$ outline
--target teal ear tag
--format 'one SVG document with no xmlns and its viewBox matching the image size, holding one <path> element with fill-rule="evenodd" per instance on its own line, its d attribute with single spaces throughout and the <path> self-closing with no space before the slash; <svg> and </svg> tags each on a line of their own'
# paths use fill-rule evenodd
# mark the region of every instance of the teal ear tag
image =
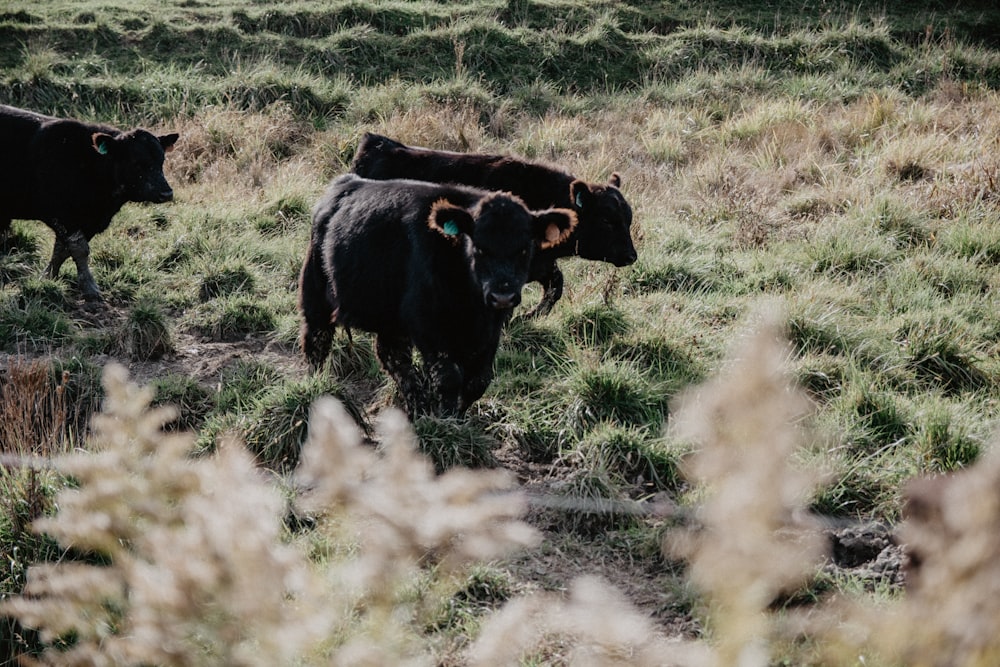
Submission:
<svg viewBox="0 0 1000 667">
<path fill-rule="evenodd" d="M 446 235 L 455 236 L 459 234 L 459 229 L 457 223 L 451 220 L 448 221 L 441 227 Z"/>
<path fill-rule="evenodd" d="M 107 142 L 102 141 L 97 144 L 97 152 L 102 155 L 107 155 L 108 151 Z"/>
<path fill-rule="evenodd" d="M 576 206 L 581 209 L 584 207 L 583 199 L 582 194 L 581 192 L 577 192 L 575 200 Z"/>
</svg>

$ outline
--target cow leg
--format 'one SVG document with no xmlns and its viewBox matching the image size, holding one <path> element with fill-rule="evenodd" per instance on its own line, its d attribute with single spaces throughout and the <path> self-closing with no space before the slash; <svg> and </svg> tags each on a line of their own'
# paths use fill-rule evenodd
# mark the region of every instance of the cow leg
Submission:
<svg viewBox="0 0 1000 667">
<path fill-rule="evenodd" d="M 484 351 L 463 363 L 463 381 L 460 410 L 463 414 L 475 401 L 482 397 L 492 380 L 493 376 L 493 365 L 499 340 L 498 336 L 485 347 Z"/>
<path fill-rule="evenodd" d="M 68 258 L 72 257 L 77 267 L 79 289 L 86 300 L 93 301 L 98 301 L 102 299 L 100 291 L 89 269 L 89 241 L 83 232 L 79 230 L 69 234 L 62 225 L 54 222 L 50 224 L 55 232 L 55 238 L 52 256 L 48 265 L 45 270 L 45 274 L 52 279 L 56 279 L 62 266 Z"/>
<path fill-rule="evenodd" d="M 564 280 L 563 275 L 554 262 L 553 262 L 549 271 L 538 279 L 543 288 L 543 293 L 540 301 L 535 308 L 525 315 L 526 318 L 534 318 L 546 315 L 551 311 L 555 304 L 561 297 L 563 292 Z"/>
<path fill-rule="evenodd" d="M 44 275 L 51 279 L 56 279 L 62 266 L 71 255 L 69 249 L 62 234 L 57 233 L 55 237 L 52 256 L 48 265 L 44 271 Z"/>
<path fill-rule="evenodd" d="M 403 400 L 405 411 L 413 418 L 423 412 L 424 399 L 422 395 L 420 378 L 413 364 L 412 355 L 412 345 L 409 339 L 404 337 L 390 337 L 379 334 L 376 338 L 376 353 L 383 367 L 396 383 Z"/>
<path fill-rule="evenodd" d="M 300 274 L 299 306 L 304 318 L 300 330 L 300 347 L 312 370 L 316 371 L 323 365 L 332 347 L 333 331 L 336 324 L 336 309 L 334 305 L 335 298 L 330 291 L 321 268 L 312 261 L 312 253 L 311 248 Z"/>
<path fill-rule="evenodd" d="M 431 398 L 434 414 L 444 417 L 456 417 L 461 416 L 467 406 L 463 404 L 462 396 L 463 390 L 463 372 L 459 365 L 448 355 L 441 352 L 422 353 L 427 368 L 433 394 Z"/>
<path fill-rule="evenodd" d="M 102 296 L 89 268 L 89 260 L 90 254 L 89 241 L 82 231 L 77 231 L 67 237 L 65 241 L 66 246 L 77 267 L 79 289 L 86 300 L 93 301 L 102 301 Z M 57 259 L 54 252 L 53 260 Z"/>
</svg>

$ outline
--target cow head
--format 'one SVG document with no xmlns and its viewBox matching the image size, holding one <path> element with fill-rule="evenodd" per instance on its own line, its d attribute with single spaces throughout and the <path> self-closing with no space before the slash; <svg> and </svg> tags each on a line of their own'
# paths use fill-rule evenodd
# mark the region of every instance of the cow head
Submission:
<svg viewBox="0 0 1000 667">
<path fill-rule="evenodd" d="M 613 173 L 607 185 L 590 184 L 581 180 L 574 180 L 570 186 L 571 201 L 581 223 L 576 232 L 579 256 L 586 259 L 610 262 L 617 266 L 627 266 L 636 261 L 637 255 L 630 233 L 632 210 L 620 192 L 621 180 L 619 174 Z"/>
<path fill-rule="evenodd" d="M 432 208 L 428 225 L 447 239 L 457 249 L 463 253 L 473 281 L 482 294 L 485 303 L 488 307 L 500 310 L 510 309 L 518 305 L 521 299 L 521 290 L 528 277 L 530 262 L 535 249 L 551 247 L 565 241 L 576 225 L 577 217 L 571 210 L 555 209 L 539 212 L 529 211 L 520 199 L 505 193 L 491 193 L 478 202 L 471 210 L 455 206 L 444 200 L 438 201 Z"/>
<path fill-rule="evenodd" d="M 175 133 L 160 136 L 156 136 L 144 130 L 137 129 L 116 135 L 98 132 L 92 135 L 93 149 L 100 155 L 100 159 L 108 161 L 113 175 L 116 195 L 125 201 L 161 203 L 172 200 L 173 192 L 162 171 L 165 154 L 172 150 L 179 136 Z"/>
</svg>

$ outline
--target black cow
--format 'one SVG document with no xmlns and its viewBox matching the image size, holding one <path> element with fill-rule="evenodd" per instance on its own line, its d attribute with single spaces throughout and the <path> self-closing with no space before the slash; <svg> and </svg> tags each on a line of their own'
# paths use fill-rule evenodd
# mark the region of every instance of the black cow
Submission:
<svg viewBox="0 0 1000 667">
<path fill-rule="evenodd" d="M 300 341 L 303 353 L 314 370 L 323 364 L 330 350 L 335 325 L 376 333 L 376 352 L 384 368 L 396 382 L 409 415 L 427 412 L 444 416 L 459 416 L 484 393 L 492 377 L 492 365 L 503 326 L 519 299 L 535 250 L 553 248 L 566 240 L 576 224 L 576 215 L 570 210 L 529 211 L 517 197 L 465 187 L 404 180 L 372 181 L 349 173 L 334 180 L 314 210 L 311 241 L 300 275 L 299 305 L 304 318 Z M 426 378 L 422 378 L 413 365 L 412 348 L 420 351 Z M 431 396 L 424 397 L 427 380 Z"/>
<path fill-rule="evenodd" d="M 632 210 L 620 191 L 621 179 L 614 173 L 607 185 L 587 183 L 558 168 L 502 155 L 472 154 L 434 150 L 409 146 L 377 134 L 365 133 L 357 149 L 351 169 L 358 175 L 374 179 L 406 178 L 443 183 L 455 183 L 512 193 L 521 198 L 529 209 L 559 207 L 573 209 L 578 215 L 578 224 L 568 241 L 536 253 L 531 265 L 528 282 L 540 282 L 543 287 L 542 299 L 527 316 L 532 317 L 547 314 L 562 295 L 564 278 L 556 263 L 559 258 L 576 255 L 585 259 L 609 262 L 619 267 L 633 264 L 637 256 L 630 234 Z"/>
<path fill-rule="evenodd" d="M 39 219 L 55 231 L 54 249 L 46 273 L 54 279 L 65 261 L 72 256 L 77 268 L 79 288 L 86 299 L 98 300 L 102 297 L 89 268 L 89 239 L 108 228 L 113 216 L 129 201 L 161 203 L 172 200 L 173 193 L 162 172 L 165 152 L 171 150 L 179 134 L 156 136 L 140 128 L 125 132 L 112 127 L 50 117 L 0 104 L 0 236 L 7 233 L 12 219 Z"/>
</svg>

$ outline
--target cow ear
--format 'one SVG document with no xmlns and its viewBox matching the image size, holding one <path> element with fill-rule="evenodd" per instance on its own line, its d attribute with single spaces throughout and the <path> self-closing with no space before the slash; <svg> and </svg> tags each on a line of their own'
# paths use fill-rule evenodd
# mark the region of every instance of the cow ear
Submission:
<svg viewBox="0 0 1000 667">
<path fill-rule="evenodd" d="M 575 180 L 570 184 L 571 198 L 574 206 L 576 210 L 582 210 L 588 206 L 591 198 L 592 193 L 589 185 L 585 182 L 581 180 Z"/>
<path fill-rule="evenodd" d="M 534 225 L 536 238 L 539 242 L 539 248 L 544 250 L 558 245 L 566 241 L 571 235 L 577 224 L 578 218 L 574 211 L 567 209 L 551 209 L 534 214 Z"/>
<path fill-rule="evenodd" d="M 428 226 L 457 245 L 459 241 L 459 235 L 463 234 L 471 236 L 474 225 L 473 218 L 466 209 L 454 205 L 442 198 L 433 204 L 428 220 Z"/>
<path fill-rule="evenodd" d="M 158 140 L 165 153 L 173 150 L 175 142 L 179 139 L 179 134 L 175 133 L 170 133 L 172 134 L 162 135 L 157 137 Z"/>
<path fill-rule="evenodd" d="M 94 133 L 92 136 L 92 144 L 95 151 L 102 155 L 108 155 L 111 151 L 113 147 L 115 139 L 110 135 L 103 133 Z"/>
<path fill-rule="evenodd" d="M 617 172 L 613 172 L 609 179 L 609 185 L 619 189 L 621 188 L 621 175 Z"/>
</svg>

